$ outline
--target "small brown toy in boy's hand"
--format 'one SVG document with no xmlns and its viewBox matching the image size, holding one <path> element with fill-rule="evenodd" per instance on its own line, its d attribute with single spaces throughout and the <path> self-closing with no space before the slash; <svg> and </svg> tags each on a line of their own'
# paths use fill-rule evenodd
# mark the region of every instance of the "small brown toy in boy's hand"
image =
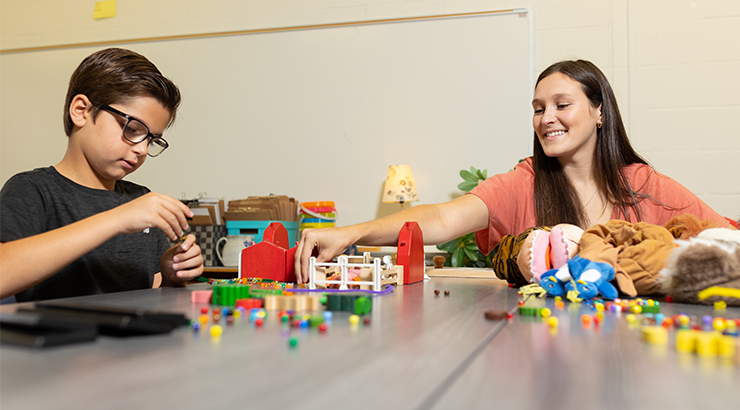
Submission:
<svg viewBox="0 0 740 410">
<path fill-rule="evenodd" d="M 677 303 L 710 304 L 719 301 L 724 301 L 730 306 L 740 306 L 740 299 L 731 297 L 714 296 L 701 300 L 698 295 L 700 291 L 713 287 L 740 289 L 740 231 L 726 228 L 711 228 L 703 231 L 696 236 L 687 240 L 676 240 L 677 247 L 672 253 L 668 259 L 666 267 L 661 271 L 663 290 Z"/>
</svg>

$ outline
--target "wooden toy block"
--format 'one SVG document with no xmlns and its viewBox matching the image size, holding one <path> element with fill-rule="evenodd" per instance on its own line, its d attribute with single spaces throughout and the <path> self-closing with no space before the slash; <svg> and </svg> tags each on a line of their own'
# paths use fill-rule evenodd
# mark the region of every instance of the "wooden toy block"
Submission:
<svg viewBox="0 0 740 410">
<path fill-rule="evenodd" d="M 255 277 L 283 282 L 296 282 L 294 259 L 296 247 L 289 249 L 288 235 L 281 223 L 273 222 L 264 230 L 263 241 L 255 244 L 242 250 L 239 266 L 238 278 L 247 277 Z"/>
<path fill-rule="evenodd" d="M 397 260 L 397 265 L 403 266 L 403 284 L 405 285 L 420 282 L 424 280 L 425 265 L 422 232 L 417 222 L 410 221 L 405 223 L 399 233 Z"/>
<path fill-rule="evenodd" d="M 359 294 L 330 294 L 326 296 L 326 309 L 329 311 L 344 311 L 353 312 L 358 315 L 364 315 L 370 313 L 372 310 L 372 298 Z"/>
<path fill-rule="evenodd" d="M 270 242 L 264 241 L 246 248 L 242 250 L 240 265 L 240 277 L 258 278 L 269 279 L 284 282 L 285 278 L 286 250 Z"/>
<path fill-rule="evenodd" d="M 266 228 L 263 234 L 263 242 L 266 241 L 278 246 L 286 250 L 290 248 L 289 238 L 287 231 L 281 223 L 277 222 L 273 222 Z"/>
<path fill-rule="evenodd" d="M 321 305 L 319 296 L 315 295 L 264 295 L 264 302 L 265 310 L 292 310 L 296 312 L 315 311 L 319 311 Z"/>
<path fill-rule="evenodd" d="M 212 292 L 212 305 L 234 306 L 237 299 L 244 299 L 250 297 L 250 285 L 232 284 L 214 284 Z"/>
</svg>

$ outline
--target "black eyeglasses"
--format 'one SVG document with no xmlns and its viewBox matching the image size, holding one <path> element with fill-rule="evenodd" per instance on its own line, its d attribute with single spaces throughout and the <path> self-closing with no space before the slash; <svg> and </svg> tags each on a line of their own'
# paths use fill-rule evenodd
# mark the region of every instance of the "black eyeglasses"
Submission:
<svg viewBox="0 0 740 410">
<path fill-rule="evenodd" d="M 161 154 L 168 146 L 167 141 L 159 135 L 155 135 L 151 133 L 146 125 L 141 121 L 133 117 L 107 105 L 99 106 L 100 109 L 119 116 L 125 119 L 126 121 L 123 127 L 123 137 L 132 144 L 137 144 L 148 139 L 147 150 L 149 156 L 155 157 Z"/>
</svg>

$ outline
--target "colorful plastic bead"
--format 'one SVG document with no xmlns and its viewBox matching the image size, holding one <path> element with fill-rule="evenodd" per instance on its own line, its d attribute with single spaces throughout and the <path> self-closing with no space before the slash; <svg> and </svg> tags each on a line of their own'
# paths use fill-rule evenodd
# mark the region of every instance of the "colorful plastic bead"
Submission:
<svg viewBox="0 0 740 410">
<path fill-rule="evenodd" d="M 581 316 L 581 320 L 584 325 L 589 325 L 591 321 L 591 316 L 587 314 L 585 314 Z"/>
<path fill-rule="evenodd" d="M 201 310 L 201 314 L 207 314 L 209 310 L 207 307 L 202 307 Z"/>
<path fill-rule="evenodd" d="M 358 324 L 360 319 L 358 315 L 351 315 L 349 318 L 349 323 L 352 325 L 356 325 Z"/>
<path fill-rule="evenodd" d="M 727 326 L 724 319 L 722 318 L 716 318 L 712 321 L 712 325 L 714 329 L 720 332 L 724 331 L 727 327 Z"/>
<path fill-rule="evenodd" d="M 726 309 L 727 305 L 728 304 L 724 301 L 716 301 L 718 302 L 714 302 L 714 309 L 717 310 L 722 310 Z"/>
<path fill-rule="evenodd" d="M 323 333 L 327 331 L 328 327 L 327 323 L 325 322 L 323 323 L 322 323 L 318 326 L 318 330 Z"/>
<path fill-rule="evenodd" d="M 298 339 L 295 337 L 291 337 L 289 340 L 289 345 L 292 349 L 293 348 L 297 347 L 298 343 Z"/>
<path fill-rule="evenodd" d="M 551 310 L 548 308 L 542 308 L 540 311 L 540 316 L 544 318 L 547 318 L 551 316 Z"/>
<path fill-rule="evenodd" d="M 212 325 L 210 329 L 210 333 L 212 337 L 218 337 L 222 335 L 223 329 L 220 325 Z"/>
<path fill-rule="evenodd" d="M 553 328 L 557 327 L 559 323 L 559 321 L 557 317 L 556 316 L 552 316 L 548 318 L 548 325 Z"/>
</svg>

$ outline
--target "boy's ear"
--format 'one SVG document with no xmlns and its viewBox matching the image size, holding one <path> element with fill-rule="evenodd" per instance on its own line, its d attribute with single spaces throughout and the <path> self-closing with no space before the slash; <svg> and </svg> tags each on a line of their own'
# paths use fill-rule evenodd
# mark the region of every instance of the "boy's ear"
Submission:
<svg viewBox="0 0 740 410">
<path fill-rule="evenodd" d="M 91 121 L 90 111 L 92 107 L 90 100 L 83 94 L 79 94 L 72 98 L 69 108 L 69 114 L 71 118 L 72 122 L 76 127 L 81 128 L 85 125 L 87 121 Z"/>
</svg>

